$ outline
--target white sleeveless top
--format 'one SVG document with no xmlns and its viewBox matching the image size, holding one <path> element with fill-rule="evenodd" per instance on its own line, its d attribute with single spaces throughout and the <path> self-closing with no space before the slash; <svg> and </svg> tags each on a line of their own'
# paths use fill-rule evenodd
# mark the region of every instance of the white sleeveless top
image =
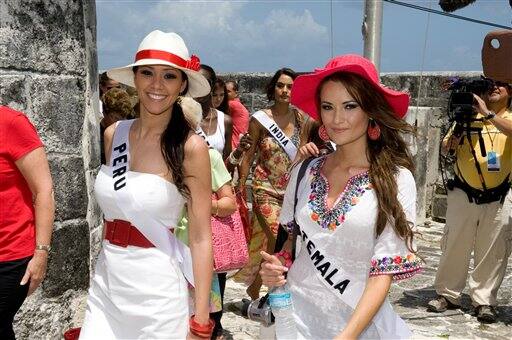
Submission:
<svg viewBox="0 0 512 340">
<path fill-rule="evenodd" d="M 177 188 L 174 184 L 155 174 L 145 173 L 128 170 L 126 176 L 130 183 L 128 189 L 131 193 L 132 199 L 142 206 L 147 213 L 171 228 L 176 227 L 179 220 L 185 203 L 185 199 L 179 192 Z M 130 221 L 118 206 L 115 200 L 114 185 L 114 180 L 112 177 L 112 170 L 110 166 L 102 165 L 96 179 L 94 186 L 94 190 L 95 196 L 106 220 L 120 219 Z"/>
<path fill-rule="evenodd" d="M 185 201 L 174 184 L 157 175 L 132 171 L 128 171 L 127 175 L 130 182 L 130 190 L 134 199 L 138 201 L 150 215 L 160 220 L 171 228 L 175 227 L 179 220 Z M 114 200 L 114 190 L 110 167 L 102 165 L 95 181 L 94 190 L 96 198 L 100 207 L 104 214 L 105 219 L 110 221 L 116 219 L 129 220 L 118 207 Z"/>
<path fill-rule="evenodd" d="M 210 146 L 218 151 L 222 156 L 223 150 L 225 146 L 225 128 L 224 115 L 225 115 L 222 111 L 216 110 L 217 116 L 217 128 L 214 134 L 206 136 L 206 139 Z"/>
</svg>

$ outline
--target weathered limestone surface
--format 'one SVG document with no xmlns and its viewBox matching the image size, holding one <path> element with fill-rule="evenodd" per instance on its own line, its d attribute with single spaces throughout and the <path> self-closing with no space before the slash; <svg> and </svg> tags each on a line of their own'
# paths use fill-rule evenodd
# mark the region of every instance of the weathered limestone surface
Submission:
<svg viewBox="0 0 512 340">
<path fill-rule="evenodd" d="M 76 319 L 81 317 L 83 309 L 78 306 L 83 303 L 89 281 L 90 257 L 89 235 L 99 223 L 99 212 L 92 197 L 92 179 L 99 165 L 99 128 L 95 113 L 98 109 L 95 4 L 94 0 L 32 0 L 28 1 L 2 0 L 0 6 L 0 103 L 25 112 L 36 127 L 46 149 L 54 182 L 56 205 L 56 216 L 52 243 L 53 249 L 50 256 L 46 279 L 38 290 L 26 300 L 17 316 L 15 326 L 18 339 L 35 338 L 60 338 L 62 334 Z"/>
</svg>

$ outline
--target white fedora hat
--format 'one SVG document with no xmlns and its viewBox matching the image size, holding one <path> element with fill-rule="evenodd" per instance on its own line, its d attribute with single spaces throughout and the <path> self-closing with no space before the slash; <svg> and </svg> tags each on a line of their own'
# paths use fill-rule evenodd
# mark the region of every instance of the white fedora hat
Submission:
<svg viewBox="0 0 512 340">
<path fill-rule="evenodd" d="M 151 65 L 167 65 L 181 70 L 188 76 L 188 91 L 185 95 L 193 97 L 201 97 L 205 96 L 211 92 L 210 84 L 207 80 L 199 71 L 200 65 L 200 61 L 198 57 L 194 55 L 190 56 L 187 48 L 182 38 L 177 33 L 166 33 L 156 30 L 148 34 L 140 44 L 135 57 L 135 62 L 124 67 L 116 68 L 107 71 L 108 77 L 124 84 L 134 87 L 134 74 L 132 69 L 134 66 Z"/>
</svg>

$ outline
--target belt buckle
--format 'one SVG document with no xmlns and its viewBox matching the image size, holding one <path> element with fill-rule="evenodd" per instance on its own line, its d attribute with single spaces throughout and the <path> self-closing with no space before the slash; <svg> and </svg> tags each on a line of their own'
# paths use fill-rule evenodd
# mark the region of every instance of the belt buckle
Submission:
<svg viewBox="0 0 512 340">
<path fill-rule="evenodd" d="M 130 235 L 131 223 L 127 221 L 115 219 L 113 222 L 113 228 L 112 235 L 110 243 L 118 246 L 126 248 L 129 244 Z"/>
</svg>

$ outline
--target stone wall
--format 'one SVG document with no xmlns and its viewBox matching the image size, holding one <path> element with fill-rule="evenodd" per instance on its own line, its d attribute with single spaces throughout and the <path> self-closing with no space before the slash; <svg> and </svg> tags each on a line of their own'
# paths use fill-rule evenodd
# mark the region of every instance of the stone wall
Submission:
<svg viewBox="0 0 512 340">
<path fill-rule="evenodd" d="M 443 83 L 451 77 L 457 76 L 462 78 L 479 77 L 481 72 L 427 72 L 421 73 L 413 72 L 405 73 L 384 73 L 381 77 L 382 83 L 392 88 L 409 92 L 411 96 L 411 104 L 407 118 L 408 122 L 417 128 L 417 139 L 408 138 L 417 169 L 415 174 L 418 193 L 417 210 L 418 224 L 428 217 L 444 219 L 446 204 L 439 163 L 439 146 L 441 138 L 449 125 L 446 110 L 449 93 L 443 89 Z M 227 73 L 218 75 L 226 80 L 233 79 L 238 82 L 241 100 L 251 113 L 268 106 L 268 102 L 265 93 L 265 85 L 271 78 L 273 74 L 265 73 Z"/>
<path fill-rule="evenodd" d="M 98 109 L 95 1 L 91 0 L 32 0 L 28 1 L 2 0 L 0 6 L 0 103 L 25 112 L 36 127 L 47 151 L 55 189 L 56 213 L 51 251 L 46 279 L 38 290 L 26 300 L 17 316 L 16 331 L 19 339 L 32 338 L 58 338 L 62 336 L 62 331 L 82 315 L 76 311 L 83 302 L 89 282 L 90 264 L 90 230 L 94 231 L 99 223 L 99 212 L 91 195 L 93 177 L 99 165 L 99 128 L 95 113 Z"/>
</svg>

